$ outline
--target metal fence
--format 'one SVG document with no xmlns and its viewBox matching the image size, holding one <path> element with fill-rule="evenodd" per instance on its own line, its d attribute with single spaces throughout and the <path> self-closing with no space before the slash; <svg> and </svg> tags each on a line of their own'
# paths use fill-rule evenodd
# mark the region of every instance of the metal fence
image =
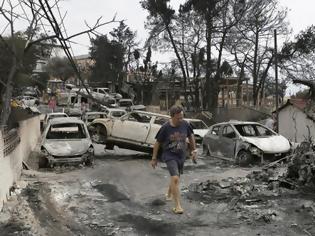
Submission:
<svg viewBox="0 0 315 236">
<path fill-rule="evenodd" d="M 0 130 L 2 134 L 2 138 L 1 142 L 3 142 L 3 148 L 1 151 L 3 152 L 3 156 L 5 157 L 12 153 L 19 144 L 20 142 L 20 137 L 18 133 L 18 129 L 16 128 L 11 129 L 9 130 L 7 126 L 0 126 Z"/>
</svg>

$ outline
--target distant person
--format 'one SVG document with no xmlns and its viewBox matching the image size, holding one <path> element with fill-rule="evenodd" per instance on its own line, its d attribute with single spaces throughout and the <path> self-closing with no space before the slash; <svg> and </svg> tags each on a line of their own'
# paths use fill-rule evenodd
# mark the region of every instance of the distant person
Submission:
<svg viewBox="0 0 315 236">
<path fill-rule="evenodd" d="M 49 101 L 48 104 L 48 106 L 52 113 L 53 111 L 54 113 L 56 106 L 56 100 L 55 96 L 52 96 Z"/>
<path fill-rule="evenodd" d="M 266 121 L 265 126 L 269 128 L 270 129 L 275 130 L 275 123 L 276 117 L 275 113 L 273 113 L 271 118 L 270 116 Z"/>
<path fill-rule="evenodd" d="M 167 200 L 174 200 L 176 206 L 171 210 L 176 214 L 182 214 L 184 211 L 181 205 L 180 200 L 180 194 L 179 187 L 180 175 L 183 174 L 184 162 L 186 158 L 186 140 L 188 137 L 191 150 L 192 158 L 194 162 L 196 159 L 196 146 L 193 131 L 191 127 L 187 122 L 183 120 L 183 107 L 174 105 L 176 106 L 171 107 L 170 112 L 171 119 L 168 121 L 161 127 L 156 136 L 156 141 L 154 145 L 152 159 L 151 164 L 154 169 L 157 165 L 157 157 L 160 146 L 162 146 L 162 158 L 166 164 L 171 177 L 170 183 L 166 197 Z"/>
</svg>

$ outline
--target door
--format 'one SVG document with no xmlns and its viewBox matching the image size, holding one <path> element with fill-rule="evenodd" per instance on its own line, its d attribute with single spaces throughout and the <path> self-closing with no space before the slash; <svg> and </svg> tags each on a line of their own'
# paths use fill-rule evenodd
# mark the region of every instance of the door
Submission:
<svg viewBox="0 0 315 236">
<path fill-rule="evenodd" d="M 152 118 L 153 117 L 146 114 L 142 114 L 137 112 L 132 112 L 121 118 L 114 121 L 114 123 L 112 133 L 113 138 L 119 138 L 117 139 L 132 141 L 140 143 L 145 143 L 147 137 L 150 129 L 150 122 Z"/>
<path fill-rule="evenodd" d="M 169 118 L 164 116 L 155 116 L 152 120 L 151 128 L 150 130 L 147 138 L 146 143 L 151 145 L 153 146 L 156 140 L 155 138 L 162 125 L 169 120 Z"/>
<path fill-rule="evenodd" d="M 222 130 L 222 131 L 220 139 L 220 146 L 221 154 L 223 157 L 230 158 L 234 158 L 235 147 L 236 143 L 237 136 L 236 133 L 231 125 L 225 125 Z"/>
<path fill-rule="evenodd" d="M 220 139 L 220 134 L 221 126 L 219 125 L 215 126 L 213 126 L 211 130 L 205 135 L 204 140 L 204 144 L 206 145 L 210 155 L 215 156 L 221 156 L 220 153 L 219 145 Z"/>
</svg>

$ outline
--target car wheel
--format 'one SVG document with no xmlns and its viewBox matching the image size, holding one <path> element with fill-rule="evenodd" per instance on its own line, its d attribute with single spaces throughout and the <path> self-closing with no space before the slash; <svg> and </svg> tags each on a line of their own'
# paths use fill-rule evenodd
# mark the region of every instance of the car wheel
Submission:
<svg viewBox="0 0 315 236">
<path fill-rule="evenodd" d="M 241 166 L 248 166 L 252 161 L 252 154 L 250 152 L 243 150 L 242 150 L 238 153 L 236 163 Z"/>
<path fill-rule="evenodd" d="M 205 144 L 203 144 L 202 147 L 202 155 L 205 156 L 210 156 L 210 153 L 209 146 Z"/>
<path fill-rule="evenodd" d="M 47 168 L 48 166 L 48 159 L 46 157 L 42 156 L 41 157 L 40 155 L 38 164 L 39 168 Z"/>
<path fill-rule="evenodd" d="M 95 130 L 91 136 L 92 141 L 96 143 L 98 143 L 105 144 L 107 139 L 107 132 L 106 128 L 102 125 L 97 125 L 95 128 Z"/>
<path fill-rule="evenodd" d="M 114 144 L 112 143 L 107 143 L 105 148 L 109 150 L 113 150 L 114 148 Z"/>
<path fill-rule="evenodd" d="M 94 156 L 95 155 L 91 156 L 88 158 L 87 159 L 85 162 L 85 165 L 88 166 L 92 166 L 94 163 Z"/>
</svg>

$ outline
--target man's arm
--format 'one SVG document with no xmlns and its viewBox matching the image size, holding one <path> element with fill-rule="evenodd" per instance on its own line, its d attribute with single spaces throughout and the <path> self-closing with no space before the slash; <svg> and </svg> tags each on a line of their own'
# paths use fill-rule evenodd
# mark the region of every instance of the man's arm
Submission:
<svg viewBox="0 0 315 236">
<path fill-rule="evenodd" d="M 155 168 L 157 165 L 157 157 L 160 145 L 161 144 L 157 141 L 156 141 L 153 148 L 153 153 L 151 162 L 151 166 L 155 169 Z"/>
<path fill-rule="evenodd" d="M 157 159 L 158 152 L 159 150 L 160 144 L 157 140 L 154 145 L 153 150 L 152 160 Z"/>
<path fill-rule="evenodd" d="M 189 139 L 189 145 L 193 161 L 194 159 L 195 161 L 197 152 L 196 148 L 196 144 L 194 134 L 191 134 L 188 139 Z"/>
</svg>

